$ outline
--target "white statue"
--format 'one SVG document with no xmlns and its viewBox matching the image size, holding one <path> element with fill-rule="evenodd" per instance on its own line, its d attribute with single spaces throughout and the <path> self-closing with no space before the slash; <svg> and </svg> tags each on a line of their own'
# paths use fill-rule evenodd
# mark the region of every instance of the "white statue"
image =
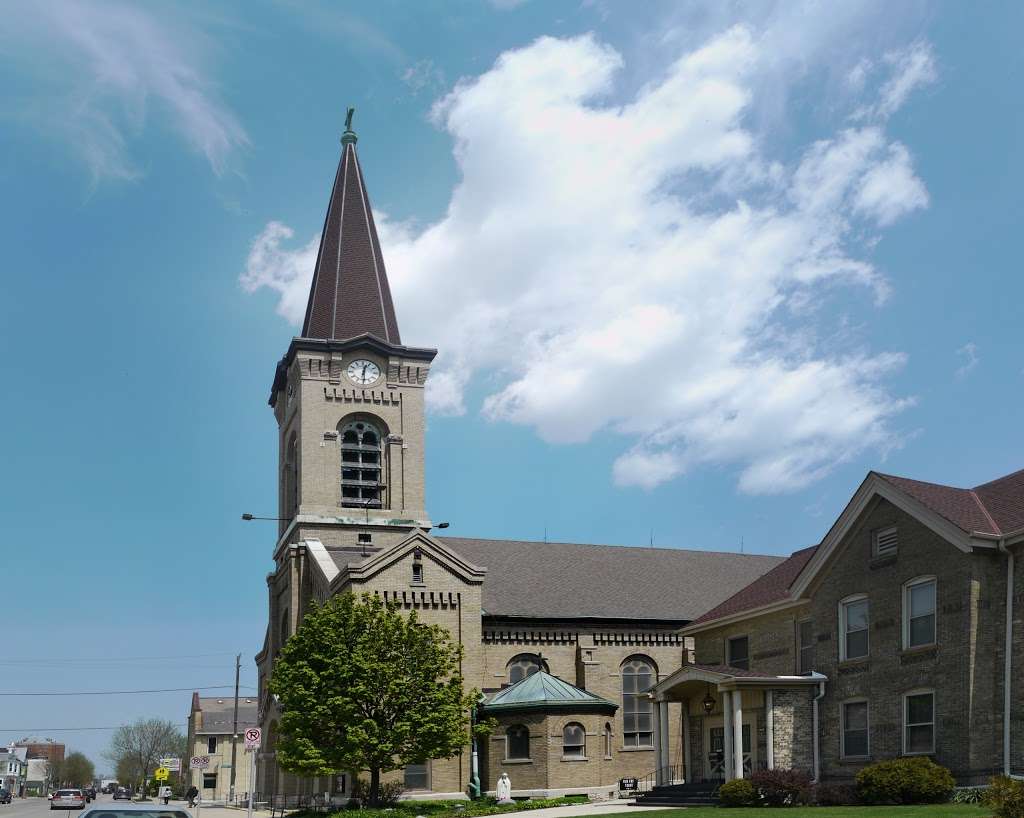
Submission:
<svg viewBox="0 0 1024 818">
<path fill-rule="evenodd" d="M 502 773 L 496 785 L 496 796 L 498 804 L 512 804 L 511 793 L 511 782 L 507 773 Z"/>
</svg>

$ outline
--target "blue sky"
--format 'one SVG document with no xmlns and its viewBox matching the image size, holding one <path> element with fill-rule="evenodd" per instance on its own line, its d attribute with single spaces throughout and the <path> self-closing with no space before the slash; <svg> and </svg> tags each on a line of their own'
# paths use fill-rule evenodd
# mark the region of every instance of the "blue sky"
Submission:
<svg viewBox="0 0 1024 818">
<path fill-rule="evenodd" d="M 0 305 L 7 391 L 2 481 L 6 599 L 18 626 L 5 630 L 0 691 L 126 689 L 229 684 L 234 652 L 243 652 L 243 683 L 255 684 L 251 658 L 261 643 L 273 527 L 238 521 L 242 511 L 274 514 L 275 430 L 266 402 L 274 364 L 294 332 L 337 159 L 345 106 L 355 105 L 360 154 L 381 231 L 404 341 L 441 348 L 430 395 L 428 511 L 461 535 L 568 540 L 783 553 L 818 541 L 869 469 L 970 486 L 1022 467 L 1024 436 L 1015 411 L 1024 383 L 1018 316 L 1023 287 L 1015 246 L 1022 210 L 1020 4 L 886 4 L 529 2 L 342 5 L 330 3 L 155 4 L 26 3 L 0 20 L 0 229 L 6 251 Z M 101 726 L 153 713 L 184 721 L 187 693 L 99 698 L 0 698 L 0 741 L 27 729 Z M 98 758 L 109 732 L 52 733 Z"/>
</svg>

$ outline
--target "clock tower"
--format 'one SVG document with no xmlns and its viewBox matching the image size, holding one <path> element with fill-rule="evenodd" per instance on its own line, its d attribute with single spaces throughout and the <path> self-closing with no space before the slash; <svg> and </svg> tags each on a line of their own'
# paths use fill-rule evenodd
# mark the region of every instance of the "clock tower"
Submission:
<svg viewBox="0 0 1024 818">
<path fill-rule="evenodd" d="M 370 553 L 404 540 L 412 531 L 432 528 L 425 510 L 424 449 L 424 387 L 436 350 L 402 345 L 384 262 L 356 148 L 357 137 L 351 128 L 351 108 L 342 141 L 342 150 L 329 202 L 301 334 L 293 339 L 277 367 L 269 401 L 279 426 L 279 537 L 275 557 L 289 544 L 315 538 L 331 549 Z"/>
</svg>

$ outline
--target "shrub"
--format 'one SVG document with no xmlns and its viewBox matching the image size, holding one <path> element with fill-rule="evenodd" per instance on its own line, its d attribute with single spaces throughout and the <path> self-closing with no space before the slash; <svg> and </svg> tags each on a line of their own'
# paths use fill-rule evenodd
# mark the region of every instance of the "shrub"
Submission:
<svg viewBox="0 0 1024 818">
<path fill-rule="evenodd" d="M 856 776 L 858 795 L 864 803 L 875 804 L 885 803 L 906 804 L 939 803 L 948 801 L 954 789 L 955 783 L 951 774 L 947 769 L 925 757 L 912 757 L 879 762 L 864 768 Z"/>
<path fill-rule="evenodd" d="M 750 779 L 733 779 L 722 784 L 718 791 L 718 796 L 722 805 L 728 807 L 743 807 L 756 805 L 757 799 L 757 790 Z"/>
<path fill-rule="evenodd" d="M 857 788 L 852 784 L 835 783 L 831 784 L 820 784 L 815 787 L 813 793 L 813 802 L 820 806 L 852 806 L 860 803 L 857 792 Z"/>
<path fill-rule="evenodd" d="M 810 802 L 811 779 L 805 771 L 793 769 L 755 770 L 750 779 L 758 794 L 760 803 L 766 806 L 776 807 L 801 805 Z"/>
<path fill-rule="evenodd" d="M 985 792 L 984 801 L 985 805 L 991 809 L 997 818 L 1024 818 L 1024 781 L 1015 780 L 1002 775 L 992 778 L 990 786 Z"/>
<path fill-rule="evenodd" d="M 986 788 L 982 787 L 962 787 L 955 790 L 951 800 L 955 803 L 980 804 L 984 803 L 986 795 Z"/>
<path fill-rule="evenodd" d="M 397 804 L 404 792 L 404 785 L 398 781 L 382 781 L 379 786 L 378 806 L 393 806 Z M 353 782 L 351 798 L 365 804 L 369 803 L 370 787 L 369 782 L 357 777 Z"/>
</svg>

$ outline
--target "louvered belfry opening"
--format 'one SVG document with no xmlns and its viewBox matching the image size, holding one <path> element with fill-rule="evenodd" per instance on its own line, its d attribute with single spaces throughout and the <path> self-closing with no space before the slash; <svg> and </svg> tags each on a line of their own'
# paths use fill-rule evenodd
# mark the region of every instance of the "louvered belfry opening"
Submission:
<svg viewBox="0 0 1024 818">
<path fill-rule="evenodd" d="M 346 507 L 371 508 L 381 508 L 384 488 L 383 476 L 382 433 L 376 425 L 366 420 L 352 420 L 344 426 L 340 436 L 342 505 Z"/>
</svg>

